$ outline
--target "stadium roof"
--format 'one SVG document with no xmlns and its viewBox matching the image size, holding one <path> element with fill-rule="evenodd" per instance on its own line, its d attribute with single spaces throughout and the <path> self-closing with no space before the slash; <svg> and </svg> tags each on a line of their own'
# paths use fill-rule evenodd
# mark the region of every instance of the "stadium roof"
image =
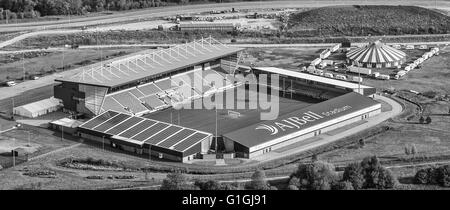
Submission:
<svg viewBox="0 0 450 210">
<path fill-rule="evenodd" d="M 351 92 L 344 95 L 301 109 L 291 113 L 280 116 L 275 120 L 266 121 L 253 125 L 228 133 L 223 136 L 249 148 L 277 139 L 282 137 L 291 135 L 290 138 L 296 137 L 295 133 L 329 121 L 354 112 L 370 107 L 381 104 L 372 99 L 353 92 Z"/>
<path fill-rule="evenodd" d="M 406 57 L 405 53 L 399 50 L 389 46 L 382 43 L 378 40 L 362 47 L 353 50 L 347 53 L 346 55 L 348 59 L 361 63 L 389 63 L 402 60 Z"/>
<path fill-rule="evenodd" d="M 105 65 L 88 69 L 84 69 L 78 74 L 65 78 L 56 79 L 56 81 L 63 81 L 107 87 L 114 87 L 140 80 L 144 78 L 181 69 L 190 66 L 199 64 L 233 54 L 243 49 L 225 45 L 210 37 L 205 39 L 203 38 L 199 40 L 184 44 L 174 46 L 167 49 L 163 49 L 151 52 L 147 52 L 107 63 Z"/>
<path fill-rule="evenodd" d="M 107 111 L 97 116 L 82 124 L 79 128 L 99 133 L 103 136 L 108 136 L 128 143 L 134 145 L 141 146 L 146 144 L 180 152 L 184 152 L 211 135 L 212 134 L 172 124 L 145 118 L 133 116 L 127 114 L 114 111 Z"/>
<path fill-rule="evenodd" d="M 349 82 L 330 78 L 315 75 L 288 70 L 278 68 L 274 67 L 255 67 L 255 69 L 272 73 L 285 75 L 308 80 L 323 83 L 335 85 L 341 87 L 357 90 L 358 88 L 358 83 Z M 373 87 L 362 85 L 360 85 L 360 88 L 363 89 L 369 88 L 373 88 Z"/>
</svg>

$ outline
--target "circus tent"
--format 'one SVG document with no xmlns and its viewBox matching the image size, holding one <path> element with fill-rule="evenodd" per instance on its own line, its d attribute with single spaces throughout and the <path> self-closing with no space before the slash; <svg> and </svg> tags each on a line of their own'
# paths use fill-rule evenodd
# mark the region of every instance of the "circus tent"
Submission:
<svg viewBox="0 0 450 210">
<path fill-rule="evenodd" d="M 394 67 L 399 67 L 405 62 L 406 54 L 403 52 L 392 47 L 386 45 L 382 43 L 378 40 L 362 47 L 352 50 L 346 54 L 347 58 L 347 62 L 356 66 L 363 67 L 373 68 Z"/>
</svg>

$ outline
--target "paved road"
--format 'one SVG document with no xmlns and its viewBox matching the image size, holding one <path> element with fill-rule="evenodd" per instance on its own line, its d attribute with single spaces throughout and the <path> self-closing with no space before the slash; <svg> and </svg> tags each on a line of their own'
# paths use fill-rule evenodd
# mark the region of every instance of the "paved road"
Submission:
<svg viewBox="0 0 450 210">
<path fill-rule="evenodd" d="M 234 8 L 239 9 L 270 8 L 306 8 L 339 5 L 371 4 L 396 5 L 411 5 L 420 6 L 428 8 L 434 8 L 435 4 L 439 9 L 446 10 L 450 10 L 450 2 L 442 0 L 438 1 L 408 0 L 368 0 L 364 1 L 356 0 L 342 0 L 344 1 L 326 0 L 315 1 L 311 0 L 302 0 L 292 1 L 276 1 L 250 2 L 241 2 L 214 4 L 209 4 L 167 7 L 159 8 L 152 8 L 134 11 L 120 12 L 116 12 L 112 15 L 104 15 L 89 17 L 80 17 L 55 21 L 46 21 L 26 23 L 8 24 L 0 25 L 0 31 L 5 32 L 11 32 L 15 31 L 52 29 L 74 27 L 90 26 L 95 25 L 110 24 L 156 17 L 172 16 L 178 14 L 196 13 L 210 10 L 213 8 L 216 10 L 222 10 Z"/>
<path fill-rule="evenodd" d="M 314 43 L 310 44 L 300 43 L 298 44 L 226 44 L 229 46 L 244 48 L 289 48 L 310 47 L 329 47 L 334 45 L 336 43 Z M 79 49 L 87 49 L 110 48 L 122 48 L 143 47 L 155 48 L 160 47 L 168 47 L 176 45 L 174 44 L 115 44 L 113 45 L 91 45 L 79 46 Z M 21 53 L 27 52 L 52 51 L 60 51 L 67 50 L 67 48 L 57 47 L 58 48 L 36 49 L 17 50 L 11 51 L 0 51 L 0 54 Z M 400 43 L 392 42 L 386 44 L 393 44 L 414 45 L 423 45 L 421 44 L 430 45 L 449 45 L 450 41 L 441 41 L 437 42 L 404 42 Z M 359 46 L 367 44 L 366 42 L 362 42 L 358 43 L 352 43 L 353 46 Z M 0 47 L 4 43 L 0 43 Z"/>
<path fill-rule="evenodd" d="M 63 151 L 77 147 L 81 145 L 81 143 L 79 143 L 69 146 L 61 148 L 51 151 L 47 153 L 42 154 L 28 159 L 28 161 L 39 160 L 37 159 L 43 158 L 49 155 L 61 152 L 62 151 Z"/>
</svg>

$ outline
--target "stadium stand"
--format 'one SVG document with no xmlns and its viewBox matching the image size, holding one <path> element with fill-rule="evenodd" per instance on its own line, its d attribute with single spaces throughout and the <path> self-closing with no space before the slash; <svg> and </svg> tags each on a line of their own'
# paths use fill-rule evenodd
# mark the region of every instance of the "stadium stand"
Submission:
<svg viewBox="0 0 450 210">
<path fill-rule="evenodd" d="M 164 103 L 164 102 L 159 99 L 157 95 L 149 95 L 151 96 L 147 96 L 141 99 L 143 101 L 154 110 L 155 110 L 161 107 L 166 106 L 168 105 Z"/>
<path fill-rule="evenodd" d="M 145 96 L 141 91 L 136 88 L 132 88 L 128 90 L 130 91 L 129 92 L 135 96 L 135 97 L 140 98 Z"/>
<path fill-rule="evenodd" d="M 147 111 L 148 109 L 142 105 L 141 101 L 129 92 L 127 91 L 123 92 L 120 92 L 112 95 L 110 95 L 125 108 L 127 107 L 131 112 L 135 113 L 139 113 Z"/>
<path fill-rule="evenodd" d="M 149 84 L 142 85 L 137 87 L 137 89 L 139 89 L 144 95 L 145 96 L 152 95 L 163 91 L 158 87 L 158 86 L 153 83 L 147 83 Z"/>
<path fill-rule="evenodd" d="M 124 107 L 114 99 L 110 96 L 106 96 L 104 100 L 103 105 L 102 107 L 103 111 L 111 110 L 119 112 L 124 112 Z"/>
<path fill-rule="evenodd" d="M 158 87 L 162 90 L 166 91 L 167 90 L 173 89 L 173 88 L 177 87 L 176 83 L 174 83 L 169 79 L 163 79 L 158 81 L 157 82 L 156 80 L 155 85 Z"/>
</svg>

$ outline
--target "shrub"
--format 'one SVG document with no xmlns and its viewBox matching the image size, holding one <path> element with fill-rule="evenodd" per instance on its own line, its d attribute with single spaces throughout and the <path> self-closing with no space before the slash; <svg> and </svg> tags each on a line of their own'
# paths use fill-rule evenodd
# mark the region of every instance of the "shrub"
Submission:
<svg viewBox="0 0 450 210">
<path fill-rule="evenodd" d="M 270 189 L 270 185 L 267 183 L 266 178 L 264 171 L 260 170 L 256 170 L 252 176 L 251 178 L 251 182 L 246 185 L 247 190 L 248 189 L 255 190 L 268 190 Z"/>
<path fill-rule="evenodd" d="M 390 189 L 396 186 L 397 180 L 396 178 L 389 169 L 387 169 L 380 164 L 379 159 L 375 156 L 371 156 L 373 157 L 365 157 L 361 163 L 361 167 L 363 168 L 363 175 L 365 180 L 364 183 L 363 188 L 389 189 Z"/>
<path fill-rule="evenodd" d="M 425 169 L 421 169 L 415 173 L 414 182 L 418 184 L 427 184 L 431 183 L 431 179 L 430 175 L 434 169 L 435 168 L 427 168 Z"/>
<path fill-rule="evenodd" d="M 200 190 L 221 190 L 223 189 L 222 185 L 218 182 L 214 180 L 210 180 L 205 182 L 205 181 L 196 180 L 194 183 L 195 186 L 199 187 Z"/>
<path fill-rule="evenodd" d="M 177 172 L 173 173 L 171 173 L 167 174 L 167 178 L 163 180 L 163 182 L 160 188 L 160 190 L 197 190 L 199 189 L 197 186 L 188 184 L 188 179 L 184 174 Z"/>
<path fill-rule="evenodd" d="M 299 179 L 297 187 L 300 189 L 311 190 L 330 190 L 332 183 L 336 181 L 338 178 L 333 165 L 322 161 L 312 162 L 314 163 L 300 164 L 297 170 L 292 176 L 290 182 L 294 177 Z M 291 181 L 294 183 L 297 181 Z"/>
<path fill-rule="evenodd" d="M 443 165 L 445 166 L 441 166 L 436 169 L 437 182 L 442 186 L 445 187 L 450 187 L 450 165 Z"/>
<path fill-rule="evenodd" d="M 430 116 L 429 115 L 426 119 L 426 123 L 429 124 L 433 121 L 432 120 Z"/>
<path fill-rule="evenodd" d="M 347 181 L 343 181 L 339 182 L 335 183 L 337 184 L 333 184 L 332 189 L 335 190 L 354 190 L 353 184 L 351 182 Z"/>
<path fill-rule="evenodd" d="M 232 183 L 223 183 L 222 185 L 222 189 L 225 190 L 242 190 L 243 188 L 244 187 L 240 184 L 236 182 Z"/>
<path fill-rule="evenodd" d="M 423 116 L 421 116 L 419 120 L 419 123 L 422 124 L 423 124 L 425 120 Z"/>
<path fill-rule="evenodd" d="M 418 184 L 429 184 L 431 185 L 438 184 L 444 187 L 450 187 L 450 165 L 443 165 L 445 166 L 436 167 L 438 168 L 433 167 L 422 169 L 417 172 L 414 177 L 414 182 Z"/>
<path fill-rule="evenodd" d="M 351 183 L 353 188 L 359 190 L 357 189 L 362 189 L 365 180 L 364 178 L 363 169 L 360 164 L 356 163 L 351 163 L 344 169 L 343 178 L 344 181 Z"/>
</svg>

